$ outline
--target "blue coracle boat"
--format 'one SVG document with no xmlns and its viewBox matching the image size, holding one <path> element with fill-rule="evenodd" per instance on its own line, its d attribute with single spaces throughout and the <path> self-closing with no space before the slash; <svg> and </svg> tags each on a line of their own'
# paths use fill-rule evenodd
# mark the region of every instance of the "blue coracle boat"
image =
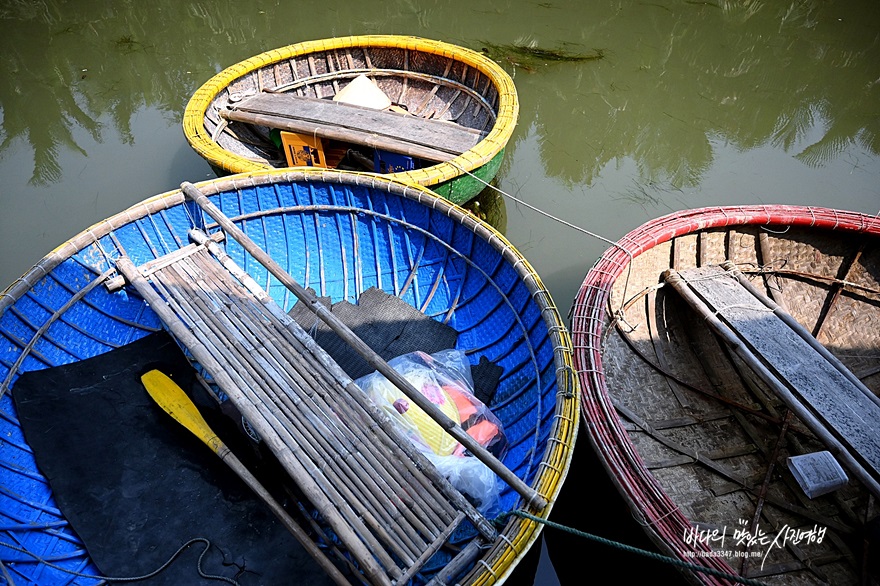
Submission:
<svg viewBox="0 0 880 586">
<path fill-rule="evenodd" d="M 527 261 L 493 228 L 424 188 L 373 175 L 323 170 L 288 170 L 237 175 L 197 184 L 203 195 L 299 283 L 333 302 L 355 302 L 366 289 L 379 288 L 458 332 L 456 345 L 474 366 L 483 358 L 504 369 L 489 408 L 502 421 L 509 446 L 502 463 L 549 503 L 535 515 L 547 518 L 569 469 L 577 428 L 579 405 L 570 340 L 552 299 Z M 100 572 L 55 499 L 22 431 L 15 404 L 16 382 L 24 373 L 75 363 L 110 352 L 163 329 L 163 321 L 130 283 L 115 289 L 104 285 L 119 278 L 116 263 L 124 255 L 139 266 L 189 245 L 188 231 L 196 227 L 215 234 L 219 226 L 178 189 L 150 198 L 80 233 L 54 250 L 0 294 L 0 584 L 98 584 Z M 501 517 L 497 536 L 460 575 L 459 584 L 499 583 L 505 581 L 540 534 L 540 523 L 515 515 Z M 215 241 L 287 312 L 297 299 L 233 238 Z M 493 519 L 526 506 L 521 496 L 499 479 L 500 502 Z M 440 549 L 411 580 L 426 583 L 445 566 L 453 554 Z M 475 528 L 464 524 L 452 535 L 453 549 L 463 547 L 477 535 Z"/>
</svg>

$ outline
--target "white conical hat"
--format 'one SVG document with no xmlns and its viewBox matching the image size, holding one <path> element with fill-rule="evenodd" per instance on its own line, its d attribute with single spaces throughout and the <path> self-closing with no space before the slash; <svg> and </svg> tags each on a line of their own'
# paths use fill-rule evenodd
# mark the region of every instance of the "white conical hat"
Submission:
<svg viewBox="0 0 880 586">
<path fill-rule="evenodd" d="M 386 94 L 378 87 L 374 81 L 361 74 L 353 80 L 333 97 L 333 100 L 375 109 L 384 109 L 389 107 L 392 103 Z"/>
</svg>

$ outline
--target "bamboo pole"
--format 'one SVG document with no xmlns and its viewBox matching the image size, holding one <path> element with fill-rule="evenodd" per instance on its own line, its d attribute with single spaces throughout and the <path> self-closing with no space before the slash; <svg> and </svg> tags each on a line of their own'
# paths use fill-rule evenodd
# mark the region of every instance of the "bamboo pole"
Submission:
<svg viewBox="0 0 880 586">
<path fill-rule="evenodd" d="M 478 537 L 470 542 L 448 563 L 429 581 L 427 586 L 445 586 L 454 582 L 455 579 L 470 566 L 473 561 L 477 559 L 481 552 L 481 548 L 485 545 Z"/>
<path fill-rule="evenodd" d="M 789 313 L 785 309 L 762 293 L 740 272 L 735 264 L 729 261 L 725 261 L 720 266 L 732 274 L 743 287 L 768 308 L 826 360 L 874 403 L 880 407 L 880 398 L 876 395 L 835 356 Z"/>
<path fill-rule="evenodd" d="M 193 355 L 212 375 L 251 423 L 255 425 L 264 420 L 264 415 L 248 401 L 238 385 L 223 368 L 208 349 L 187 327 L 141 275 L 130 260 L 125 256 L 117 261 L 117 269 L 124 275 L 173 333 L 190 351 Z M 322 490 L 298 461 L 289 456 L 289 451 L 277 434 L 264 427 L 258 430 L 282 463 L 320 513 L 347 545 L 352 554 L 356 557 L 364 572 L 373 583 L 390 585 L 390 581 L 361 541 Z"/>
<path fill-rule="evenodd" d="M 780 396 L 786 404 L 827 446 L 831 452 L 843 460 L 849 470 L 874 494 L 880 496 L 880 485 L 858 462 L 846 448 L 808 408 L 792 393 L 790 389 L 753 354 L 733 331 L 722 322 L 689 287 L 686 280 L 673 269 L 667 269 L 662 276 L 663 280 L 675 289 L 688 303 L 746 364 Z"/>
<path fill-rule="evenodd" d="M 411 564 L 403 574 L 396 580 L 396 584 L 407 584 L 410 580 L 422 567 L 446 542 L 457 527 L 466 517 L 463 512 L 459 512 L 454 522 L 450 524 L 427 546 L 415 562 Z"/>
<path fill-rule="evenodd" d="M 264 266 L 301 301 L 366 360 L 369 365 L 382 374 L 412 401 L 423 410 L 448 433 L 479 459 L 525 499 L 528 506 L 542 511 L 548 504 L 545 498 L 516 475 L 416 389 L 349 328 L 316 299 L 313 294 L 303 287 L 242 231 L 194 185 L 185 181 L 181 186 L 183 193 L 197 204 Z"/>
</svg>

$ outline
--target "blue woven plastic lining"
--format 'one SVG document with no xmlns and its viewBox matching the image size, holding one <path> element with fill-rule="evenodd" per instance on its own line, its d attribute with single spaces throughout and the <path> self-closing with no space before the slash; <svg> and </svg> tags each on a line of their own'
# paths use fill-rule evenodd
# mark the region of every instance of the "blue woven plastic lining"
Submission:
<svg viewBox="0 0 880 586">
<path fill-rule="evenodd" d="M 492 409 L 502 418 L 511 446 L 504 463 L 530 483 L 536 474 L 553 422 L 556 386 L 553 348 L 541 312 L 519 275 L 497 250 L 464 225 L 427 206 L 378 189 L 310 182 L 233 189 L 210 198 L 300 283 L 335 301 L 354 301 L 368 287 L 378 287 L 401 298 L 432 317 L 459 330 L 459 344 L 474 365 L 483 356 L 505 368 Z M 138 265 L 187 244 L 187 229 L 200 224 L 212 226 L 213 222 L 188 206 L 179 205 L 120 227 L 62 263 L 0 316 L 0 380 L 4 379 L 28 342 L 54 312 L 124 252 Z M 10 397 L 3 396 L 0 407 L 0 541 L 16 544 L 76 571 L 95 572 L 79 542 L 53 504 L 50 490 L 23 440 Z M 143 336 L 162 325 L 146 304 L 129 288 L 111 294 L 100 285 L 56 319 L 22 362 L 19 373 L 95 356 Z M 0 548 L 0 555 L 19 583 L 61 584 L 72 583 L 66 575 L 28 560 L 26 556 Z M 222 245 L 286 310 L 295 302 L 290 293 L 233 240 Z M 519 496 L 506 486 L 502 493 L 502 509 L 516 507 Z M 455 539 L 468 539 L 473 531 L 464 526 Z M 441 555 L 430 566 L 443 564 Z"/>
</svg>

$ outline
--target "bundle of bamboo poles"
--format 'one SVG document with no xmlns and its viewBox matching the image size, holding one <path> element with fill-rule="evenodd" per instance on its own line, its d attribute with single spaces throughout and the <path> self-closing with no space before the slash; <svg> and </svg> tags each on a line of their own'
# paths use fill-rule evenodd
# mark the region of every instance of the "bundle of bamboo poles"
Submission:
<svg viewBox="0 0 880 586">
<path fill-rule="evenodd" d="M 403 437 L 390 421 L 312 339 L 241 269 L 202 233 L 193 236 L 203 243 L 165 266 L 159 265 L 149 274 L 150 282 L 126 258 L 119 261 L 118 268 L 157 311 L 169 328 L 190 350 L 275 453 L 284 468 L 351 553 L 368 579 L 376 584 L 404 583 L 437 551 L 463 519 L 468 517 L 487 539 L 494 539 L 493 527 Z"/>
<path fill-rule="evenodd" d="M 509 469 L 474 438 L 464 431 L 460 424 L 452 420 L 435 404 L 419 391 L 400 373 L 395 370 L 345 324 L 315 297 L 313 292 L 307 290 L 289 274 L 265 251 L 260 248 L 196 187 L 188 182 L 181 183 L 181 191 L 215 221 L 291 292 L 338 335 L 370 365 L 383 375 L 409 399 L 420 408 L 443 429 L 523 497 L 528 505 L 540 511 L 549 505 L 544 496 Z M 261 294 L 255 288 L 253 294 Z"/>
</svg>

